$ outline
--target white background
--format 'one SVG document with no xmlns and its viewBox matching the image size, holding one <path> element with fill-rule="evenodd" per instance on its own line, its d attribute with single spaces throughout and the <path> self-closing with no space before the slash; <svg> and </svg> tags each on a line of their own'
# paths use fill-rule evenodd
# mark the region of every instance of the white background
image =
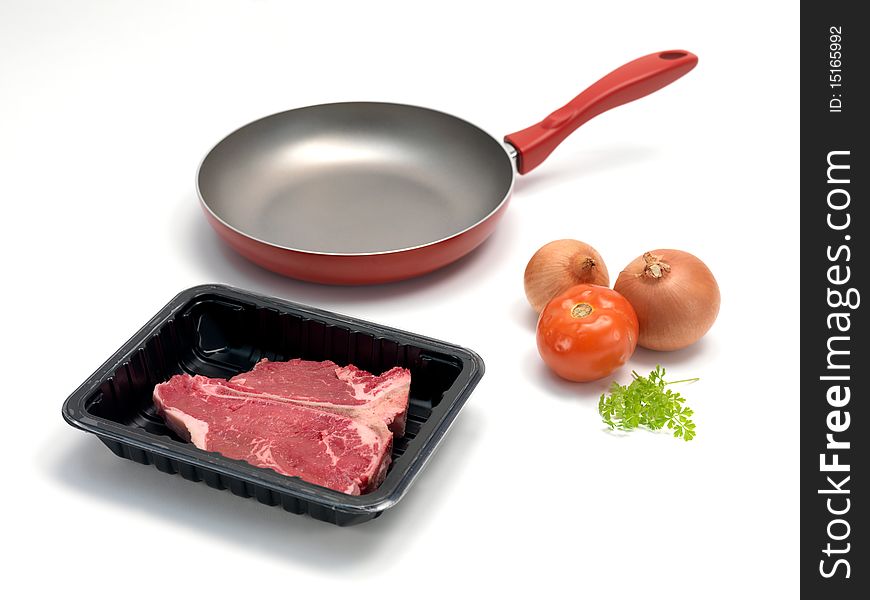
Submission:
<svg viewBox="0 0 870 600">
<path fill-rule="evenodd" d="M 737 2 L 715 7 L 692 2 L 612 2 L 385 3 L 173 2 L 18 1 L 0 1 L 0 197 L 2 201 L 4 420 L 2 440 L 3 503 L 4 589 L 95 597 L 228 596 L 321 597 L 437 597 L 472 590 L 510 597 L 788 598 L 797 596 L 798 520 L 798 13 L 793 2 Z M 115 458 L 97 439 L 65 425 L 59 411 L 64 398 L 177 291 L 204 282 L 223 282 L 470 346 L 486 359 L 487 373 L 434 459 L 400 504 L 373 522 L 344 530 Z M 342 100 L 383 100 L 431 106 L 470 120 L 498 137 L 539 120 L 610 70 L 645 53 L 685 47 L 701 57 L 696 70 L 663 91 L 597 118 L 580 129 L 533 174 L 519 179 L 510 208 L 495 235 L 473 255 L 435 274 L 399 284 L 361 288 L 327 287 L 292 281 L 254 267 L 221 246 L 199 212 L 193 184 L 197 163 L 214 142 L 244 122 L 292 107 Z M 642 430 L 622 437 L 605 433 L 597 413 L 597 396 L 608 383 L 568 384 L 549 374 L 534 350 L 534 317 L 524 300 L 521 277 L 527 260 L 542 243 L 565 236 L 590 242 L 602 253 L 613 275 L 645 250 L 670 246 L 698 254 L 718 277 L 723 296 L 720 318 L 704 341 L 671 355 L 638 350 L 629 367 L 645 372 L 661 361 L 675 378 L 700 377 L 702 381 L 682 389 L 696 413 L 698 436 L 691 444 Z"/>
</svg>

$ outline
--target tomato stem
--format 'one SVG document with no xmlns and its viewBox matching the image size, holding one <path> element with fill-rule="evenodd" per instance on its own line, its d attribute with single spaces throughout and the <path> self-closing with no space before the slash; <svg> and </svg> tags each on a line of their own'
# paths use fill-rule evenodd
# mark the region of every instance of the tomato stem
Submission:
<svg viewBox="0 0 870 600">
<path fill-rule="evenodd" d="M 590 304 L 586 303 L 578 303 L 573 306 L 571 310 L 571 316 L 574 318 L 582 318 L 587 316 L 593 312 L 593 308 Z"/>
</svg>

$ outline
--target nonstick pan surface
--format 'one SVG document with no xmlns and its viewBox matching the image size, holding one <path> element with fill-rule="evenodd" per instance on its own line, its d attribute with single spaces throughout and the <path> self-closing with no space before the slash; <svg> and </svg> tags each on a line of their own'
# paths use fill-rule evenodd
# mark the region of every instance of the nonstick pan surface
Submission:
<svg viewBox="0 0 870 600">
<path fill-rule="evenodd" d="M 613 71 L 539 123 L 498 140 L 471 123 L 439 111 L 410 105 L 370 102 L 354 102 L 316 105 L 275 114 L 247 124 L 220 141 L 203 160 L 197 176 L 197 189 L 208 220 L 225 241 L 244 256 L 269 269 L 296 278 L 325 283 L 350 284 L 378 283 L 408 278 L 440 268 L 473 250 L 491 234 L 511 195 L 515 170 L 522 174 L 538 166 L 574 129 L 598 114 L 641 97 L 670 84 L 694 67 L 698 58 L 683 50 L 648 54 Z"/>
<path fill-rule="evenodd" d="M 513 182 L 513 164 L 502 144 L 472 124 L 444 113 L 413 106 L 386 103 L 354 102 L 306 107 L 269 116 L 241 128 L 221 142 L 203 163 L 199 179 L 200 192 L 212 212 L 229 226 L 267 244 L 309 252 L 345 254 L 392 252 L 433 243 L 461 232 L 490 216 L 506 198 Z"/>
</svg>

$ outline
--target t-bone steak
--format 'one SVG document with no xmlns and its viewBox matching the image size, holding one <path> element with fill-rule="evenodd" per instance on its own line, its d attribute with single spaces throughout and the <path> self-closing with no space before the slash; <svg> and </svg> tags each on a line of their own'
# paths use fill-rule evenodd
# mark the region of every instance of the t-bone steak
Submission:
<svg viewBox="0 0 870 600">
<path fill-rule="evenodd" d="M 378 377 L 352 366 L 340 367 L 331 361 L 315 362 L 298 360 L 287 362 L 262 361 L 251 371 L 228 380 L 178 374 L 155 387 L 153 398 L 158 411 L 171 429 L 197 447 L 349 494 L 357 495 L 373 490 L 383 481 L 389 465 L 394 431 L 404 431 L 411 372 L 396 367 Z"/>
</svg>

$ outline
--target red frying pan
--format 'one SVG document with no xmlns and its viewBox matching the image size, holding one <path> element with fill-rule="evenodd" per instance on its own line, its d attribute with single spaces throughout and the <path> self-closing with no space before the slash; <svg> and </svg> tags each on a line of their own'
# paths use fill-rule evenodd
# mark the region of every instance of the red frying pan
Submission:
<svg viewBox="0 0 870 600">
<path fill-rule="evenodd" d="M 538 166 L 571 132 L 596 115 L 649 94 L 677 80 L 697 65 L 697 57 L 687 51 L 673 50 L 646 55 L 615 70 L 537 124 L 498 140 L 466 121 L 441 112 L 410 105 L 363 102 L 338 103 L 306 107 L 275 114 L 245 125 L 219 142 L 204 158 L 197 175 L 197 191 L 207 218 L 219 235 L 243 256 L 272 271 L 298 279 L 331 284 L 370 284 L 406 279 L 438 269 L 471 252 L 490 235 L 507 206 L 516 173 L 525 174 Z"/>
</svg>

